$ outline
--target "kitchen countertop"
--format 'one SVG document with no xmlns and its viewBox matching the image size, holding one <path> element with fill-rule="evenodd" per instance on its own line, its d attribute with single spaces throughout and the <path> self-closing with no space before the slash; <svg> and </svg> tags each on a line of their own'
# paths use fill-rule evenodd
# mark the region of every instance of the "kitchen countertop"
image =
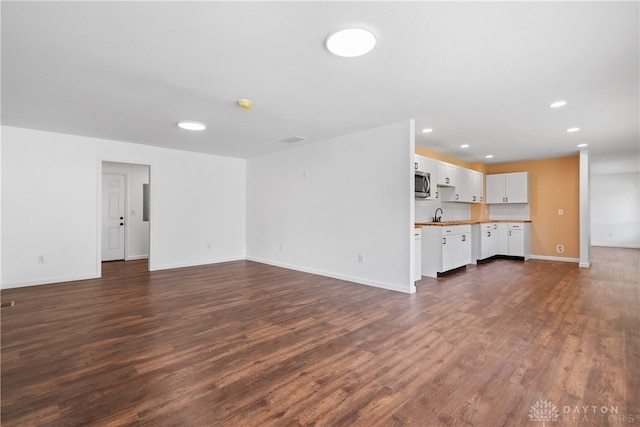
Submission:
<svg viewBox="0 0 640 427">
<path fill-rule="evenodd" d="M 532 220 L 461 220 L 457 221 L 430 222 L 415 223 L 415 227 L 418 228 L 425 226 L 446 226 L 465 225 L 469 225 L 487 223 L 530 223 Z"/>
</svg>

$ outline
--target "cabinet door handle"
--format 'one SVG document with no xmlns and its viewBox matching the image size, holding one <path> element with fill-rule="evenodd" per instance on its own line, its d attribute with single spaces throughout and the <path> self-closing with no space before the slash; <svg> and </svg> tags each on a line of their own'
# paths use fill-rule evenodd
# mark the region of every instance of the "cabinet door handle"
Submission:
<svg viewBox="0 0 640 427">
<path fill-rule="evenodd" d="M 456 200 L 459 200 L 459 194 L 456 194 Z"/>
<path fill-rule="evenodd" d="M 475 201 L 476 201 L 476 196 L 474 195 L 472 200 Z"/>
<path fill-rule="evenodd" d="M 462 240 L 463 242 L 466 241 L 466 235 L 462 235 Z"/>
<path fill-rule="evenodd" d="M 418 164 L 416 161 L 414 164 L 414 169 L 417 170 L 418 168 Z"/>
<path fill-rule="evenodd" d="M 510 232 L 509 230 L 509 236 L 513 235 L 512 234 L 511 230 Z"/>
<path fill-rule="evenodd" d="M 480 202 L 484 201 L 483 200 L 483 196 L 480 196 Z"/>
<path fill-rule="evenodd" d="M 450 182 L 450 179 L 447 177 L 446 176 L 445 181 L 447 184 Z"/>
<path fill-rule="evenodd" d="M 438 196 L 438 191 L 436 191 L 435 193 L 435 197 L 437 200 Z"/>
<path fill-rule="evenodd" d="M 508 202 L 508 197 L 505 197 L 505 201 Z"/>
<path fill-rule="evenodd" d="M 492 236 L 491 235 L 491 233 L 489 230 L 487 236 L 488 237 Z"/>
<path fill-rule="evenodd" d="M 447 244 L 446 243 L 446 239 L 447 238 L 443 237 L 443 245 Z"/>
</svg>

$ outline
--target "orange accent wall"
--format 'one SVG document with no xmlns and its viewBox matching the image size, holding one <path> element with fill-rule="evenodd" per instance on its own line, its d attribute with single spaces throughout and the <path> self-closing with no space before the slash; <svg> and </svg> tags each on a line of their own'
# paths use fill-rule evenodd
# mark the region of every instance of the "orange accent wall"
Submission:
<svg viewBox="0 0 640 427">
<path fill-rule="evenodd" d="M 532 255 L 573 258 L 580 258 L 580 230 L 579 193 L 580 163 L 579 156 L 490 165 L 479 162 L 471 163 L 416 145 L 416 154 L 443 161 L 487 174 L 529 171 L 530 213 L 532 233 L 531 239 Z M 471 220 L 488 220 L 490 205 L 482 204 L 471 204 Z M 565 250 L 561 255 L 556 250 L 557 244 L 562 244 Z M 558 209 L 563 209 L 564 215 L 558 216 Z"/>
<path fill-rule="evenodd" d="M 529 171 L 530 215 L 532 222 L 531 250 L 533 255 L 573 258 L 580 258 L 580 226 L 579 195 L 580 161 L 579 156 L 493 165 L 487 165 L 487 174 Z M 558 253 L 555 247 L 561 243 L 565 248 L 564 253 Z M 558 209 L 563 209 L 564 215 L 558 215 Z"/>
</svg>

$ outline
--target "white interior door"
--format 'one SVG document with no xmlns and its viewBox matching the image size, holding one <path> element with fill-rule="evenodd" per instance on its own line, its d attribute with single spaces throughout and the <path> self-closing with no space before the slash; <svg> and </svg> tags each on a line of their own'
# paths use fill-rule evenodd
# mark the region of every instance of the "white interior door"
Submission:
<svg viewBox="0 0 640 427">
<path fill-rule="evenodd" d="M 102 261 L 124 260 L 125 254 L 125 176 L 114 174 L 103 174 L 102 181 Z"/>
</svg>

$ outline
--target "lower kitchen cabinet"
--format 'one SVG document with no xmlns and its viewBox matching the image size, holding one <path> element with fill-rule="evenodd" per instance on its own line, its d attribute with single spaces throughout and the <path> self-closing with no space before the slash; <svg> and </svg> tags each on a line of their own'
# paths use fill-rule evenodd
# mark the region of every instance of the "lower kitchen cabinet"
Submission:
<svg viewBox="0 0 640 427">
<path fill-rule="evenodd" d="M 439 273 L 443 273 L 466 265 L 472 262 L 471 225 L 459 225 L 455 226 L 426 226 L 422 227 L 422 276 L 437 277 Z"/>
<path fill-rule="evenodd" d="M 498 223 L 496 231 L 497 235 L 497 251 L 495 255 L 502 256 L 517 257 L 526 260 L 531 259 L 531 223 L 527 222 L 520 222 L 516 223 Z M 483 257 L 479 259 L 484 259 L 487 257 Z"/>
<path fill-rule="evenodd" d="M 525 261 L 531 258 L 530 223 L 508 223 L 508 233 L 507 237 L 508 245 L 508 251 L 505 255 L 524 258 Z"/>
<path fill-rule="evenodd" d="M 498 242 L 499 238 L 498 223 L 482 223 L 480 229 L 480 245 L 478 259 L 482 260 L 490 258 L 498 254 Z"/>
</svg>

